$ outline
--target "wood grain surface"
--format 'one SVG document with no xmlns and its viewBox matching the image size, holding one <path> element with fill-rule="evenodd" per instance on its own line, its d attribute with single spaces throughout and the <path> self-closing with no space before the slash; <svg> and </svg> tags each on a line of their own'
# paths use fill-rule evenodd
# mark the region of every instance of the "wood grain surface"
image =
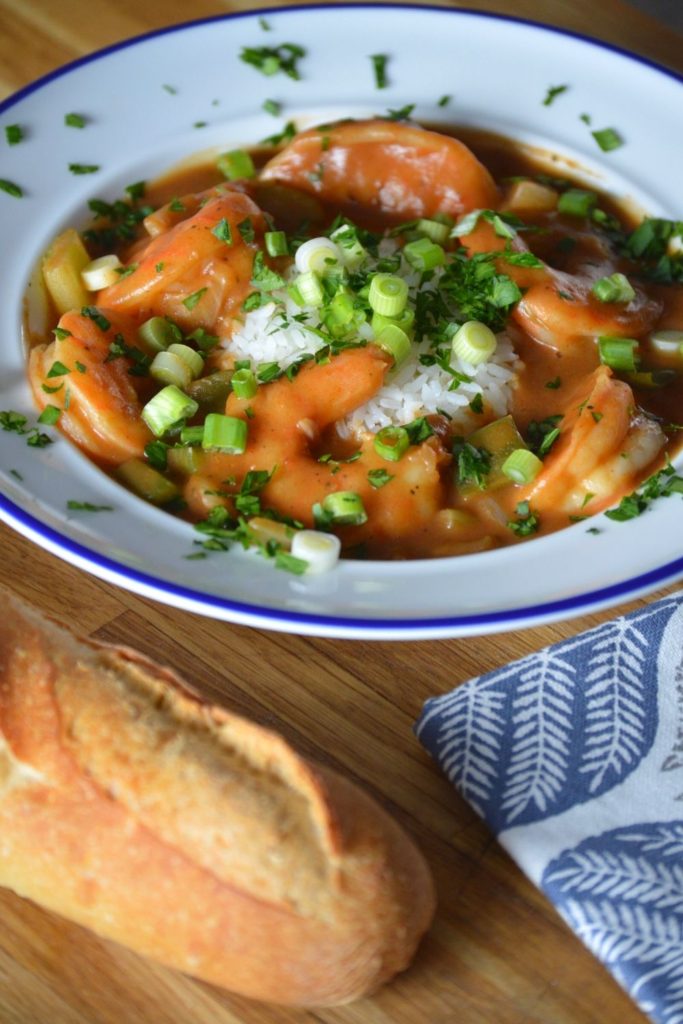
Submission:
<svg viewBox="0 0 683 1024">
<path fill-rule="evenodd" d="M 374 997 L 343 1008 L 311 1012 L 264 1005 L 239 998 L 143 960 L 4 891 L 0 891 L 0 1024 L 296 1024 L 315 1021 L 343 1024 L 642 1024 L 644 1017 L 566 927 L 542 895 L 522 875 L 465 803 L 458 797 L 414 739 L 411 727 L 426 697 L 602 621 L 608 615 L 592 615 L 561 624 L 511 634 L 452 641 L 397 643 L 312 639 L 250 630 L 173 610 L 102 583 L 37 548 L 0 525 L 0 580 L 85 635 L 129 644 L 174 667 L 211 698 L 279 730 L 304 753 L 337 768 L 365 787 L 414 834 L 435 871 L 440 912 L 411 969 Z M 179 21 L 261 6 L 247 1 L 193 0 L 0 0 L 0 98 L 65 62 L 126 37 Z M 598 36 L 683 70 L 681 39 L 621 0 L 480 0 L 467 6 L 529 17 Z"/>
</svg>

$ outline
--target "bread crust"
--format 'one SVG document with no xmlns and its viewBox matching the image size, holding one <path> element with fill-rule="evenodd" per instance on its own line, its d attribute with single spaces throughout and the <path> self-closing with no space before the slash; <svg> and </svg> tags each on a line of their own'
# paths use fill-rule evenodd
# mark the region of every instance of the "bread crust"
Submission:
<svg viewBox="0 0 683 1024">
<path fill-rule="evenodd" d="M 407 966 L 434 913 L 434 888 L 426 863 L 409 837 L 373 800 L 340 775 L 303 759 L 277 734 L 202 700 L 183 679 L 134 651 L 79 639 L 2 589 L 0 623 L 0 883 L 43 906 L 158 961 L 234 991 L 267 1001 L 310 1006 L 337 1005 L 367 994 Z"/>
</svg>

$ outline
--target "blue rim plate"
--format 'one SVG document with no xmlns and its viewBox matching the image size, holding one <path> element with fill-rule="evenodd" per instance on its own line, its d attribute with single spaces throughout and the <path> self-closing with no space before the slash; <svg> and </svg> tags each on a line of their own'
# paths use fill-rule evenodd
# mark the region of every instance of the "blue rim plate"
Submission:
<svg viewBox="0 0 683 1024">
<path fill-rule="evenodd" d="M 261 10 L 175 26 L 115 45 L 55 71 L 0 104 L 4 124 L 20 123 L 26 131 L 21 144 L 3 149 L 0 176 L 22 187 L 21 199 L 0 193 L 5 251 L 0 292 L 0 409 L 16 409 L 34 425 L 36 417 L 25 374 L 22 322 L 26 294 L 32 323 L 41 318 L 36 288 L 31 286 L 32 268 L 52 237 L 68 223 L 85 224 L 88 198 L 116 199 L 130 182 L 152 177 L 197 151 L 218 151 L 254 143 L 280 126 L 261 107 L 267 97 L 282 103 L 282 122 L 292 119 L 302 126 L 341 116 L 366 116 L 413 103 L 417 120 L 472 125 L 509 135 L 555 156 L 554 167 L 579 166 L 586 180 L 631 200 L 654 215 L 680 217 L 676 146 L 682 78 L 637 56 L 578 35 L 518 19 L 466 10 L 369 4 Z M 0 518 L 44 549 L 114 584 L 180 608 L 247 625 L 320 636 L 377 639 L 418 639 L 475 635 L 568 618 L 640 596 L 683 576 L 679 496 L 659 501 L 640 518 L 620 525 L 600 516 L 556 534 L 502 550 L 456 558 L 394 562 L 345 562 L 324 577 L 292 577 L 242 549 L 193 560 L 196 536 L 191 527 L 144 503 L 120 488 L 61 436 L 45 449 L 27 447 L 25 436 L 0 431 Z M 238 59 L 242 47 L 288 43 L 304 46 L 300 82 L 281 75 L 266 78 Z M 622 149 L 602 154 L 581 116 L 588 112 L 594 128 L 615 127 L 626 141 Z M 388 55 L 388 88 L 377 90 L 370 56 L 379 48 Z M 67 510 L 69 500 L 112 506 L 111 512 L 90 513 Z M 73 111 L 87 118 L 82 130 L 64 125 L 64 115 Z M 569 86 L 549 107 L 542 103 L 549 86 Z M 98 170 L 86 175 L 70 174 L 69 163 L 96 165 Z"/>
</svg>

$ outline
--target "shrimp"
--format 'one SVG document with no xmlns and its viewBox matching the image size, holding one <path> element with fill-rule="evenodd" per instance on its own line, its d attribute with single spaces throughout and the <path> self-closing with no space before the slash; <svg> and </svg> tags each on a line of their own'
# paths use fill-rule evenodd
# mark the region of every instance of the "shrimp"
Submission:
<svg viewBox="0 0 683 1024">
<path fill-rule="evenodd" d="M 60 318 L 58 335 L 51 344 L 38 346 L 30 352 L 29 377 L 37 405 L 43 410 L 48 404 L 62 409 L 58 425 L 70 438 L 92 457 L 103 463 L 116 465 L 130 458 L 142 456 L 146 444 L 154 438 L 141 418 L 142 403 L 137 388 L 145 386 L 140 379 L 130 375 L 132 360 L 124 356 L 110 359 L 110 345 L 131 330 L 127 318 L 107 312 L 105 319 L 110 325 L 104 330 L 93 319 L 76 312 L 68 312 Z"/>
<path fill-rule="evenodd" d="M 591 293 L 596 281 L 615 272 L 606 247 L 591 236 L 592 251 L 583 254 L 572 267 L 571 272 L 558 270 L 543 262 L 538 268 L 519 266 L 506 262 L 504 255 L 498 260 L 500 272 L 507 273 L 525 292 L 512 311 L 512 317 L 522 330 L 535 341 L 558 352 L 570 350 L 583 341 L 603 336 L 639 337 L 654 326 L 662 310 L 662 301 L 649 297 L 641 287 L 634 283 L 635 297 L 628 302 L 602 302 Z M 471 253 L 504 251 L 505 245 L 488 222 L 480 221 L 472 232 L 460 240 Z M 510 247 L 515 254 L 530 251 L 517 234 Z"/>
<path fill-rule="evenodd" d="M 184 495 L 192 513 L 202 518 L 215 504 L 229 504 L 225 480 L 241 481 L 250 470 L 266 470 L 272 473 L 260 496 L 265 507 L 310 526 L 314 524 L 313 506 L 334 491 L 353 490 L 360 496 L 368 515 L 368 531 L 361 526 L 344 529 L 347 543 L 359 543 L 371 531 L 373 542 L 415 534 L 426 527 L 443 503 L 443 489 L 438 468 L 447 457 L 436 440 L 411 448 L 398 463 L 387 463 L 374 450 L 371 437 L 363 441 L 353 460 L 319 458 L 325 430 L 369 399 L 381 387 L 388 365 L 382 352 L 373 347 L 346 350 L 325 364 L 305 366 L 293 381 L 283 378 L 261 387 L 252 399 L 241 399 L 232 393 L 226 405 L 227 414 L 247 419 L 249 435 L 246 451 L 241 455 L 212 455 L 204 462 L 201 471 L 188 479 Z M 371 471 L 381 469 L 387 470 L 392 478 L 386 486 L 372 487 Z"/>
<path fill-rule="evenodd" d="M 528 500 L 533 511 L 540 513 L 544 531 L 565 526 L 569 516 L 594 514 L 608 507 L 637 486 L 644 470 L 651 465 L 666 444 L 666 438 L 658 423 L 637 410 L 630 385 L 614 378 L 609 367 L 599 366 L 574 395 L 560 424 L 560 436 L 545 460 L 543 469 L 534 482 L 523 489 L 513 489 L 515 502 Z"/>
<path fill-rule="evenodd" d="M 201 327 L 229 335 L 233 316 L 237 314 L 244 299 L 250 292 L 254 258 L 259 247 L 243 237 L 263 232 L 265 225 L 263 216 L 253 201 L 242 193 L 231 191 L 209 198 L 193 215 L 154 237 L 138 255 L 134 270 L 98 294 L 97 303 L 104 308 L 133 314 L 143 320 L 155 315 L 168 316 L 186 332 Z"/>
<path fill-rule="evenodd" d="M 489 173 L 464 144 L 453 138 L 404 123 L 380 120 L 337 123 L 328 127 L 311 129 L 301 133 L 266 165 L 260 175 L 261 181 L 290 185 L 332 204 L 378 212 L 396 220 L 433 216 L 439 212 L 456 216 L 476 208 L 487 208 L 497 204 L 497 189 Z"/>
</svg>

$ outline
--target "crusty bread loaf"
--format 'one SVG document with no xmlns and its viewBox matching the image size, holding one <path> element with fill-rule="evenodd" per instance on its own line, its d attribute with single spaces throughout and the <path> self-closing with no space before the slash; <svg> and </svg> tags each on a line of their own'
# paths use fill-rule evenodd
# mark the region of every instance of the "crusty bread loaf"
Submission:
<svg viewBox="0 0 683 1024">
<path fill-rule="evenodd" d="M 428 868 L 411 840 L 383 810 L 351 783 L 329 770 L 304 761 L 278 735 L 199 699 L 178 676 L 132 651 L 79 640 L 5 591 L 0 594 L 0 885 L 161 962 L 240 993 L 268 1001 L 306 1005 L 341 1004 L 367 993 L 407 966 L 434 912 L 434 890 Z"/>
</svg>

